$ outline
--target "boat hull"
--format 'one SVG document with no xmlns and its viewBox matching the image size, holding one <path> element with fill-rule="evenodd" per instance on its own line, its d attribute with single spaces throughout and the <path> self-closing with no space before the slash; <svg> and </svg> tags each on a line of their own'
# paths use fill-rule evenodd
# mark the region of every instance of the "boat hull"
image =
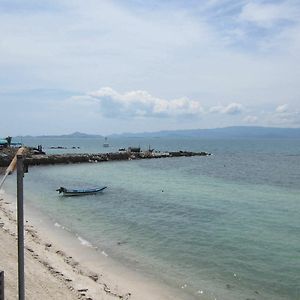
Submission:
<svg viewBox="0 0 300 300">
<path fill-rule="evenodd" d="M 101 192 L 108 187 L 101 187 L 103 188 L 87 189 L 73 189 L 60 188 L 58 191 L 64 196 L 78 196 L 91 195 L 96 194 Z"/>
</svg>

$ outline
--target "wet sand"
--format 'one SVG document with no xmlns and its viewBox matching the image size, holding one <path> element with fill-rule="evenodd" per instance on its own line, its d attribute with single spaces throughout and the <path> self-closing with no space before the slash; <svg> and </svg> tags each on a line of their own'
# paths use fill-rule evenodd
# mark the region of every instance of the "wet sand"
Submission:
<svg viewBox="0 0 300 300">
<path fill-rule="evenodd" d="M 98 253 L 94 250 L 82 245 L 73 238 L 67 236 L 58 238 L 54 231 L 47 231 L 47 226 L 38 226 L 43 220 L 31 220 L 25 217 L 25 286 L 27 299 L 84 299 L 88 300 L 103 299 L 136 299 L 140 300 L 157 299 L 184 299 L 174 291 L 152 281 L 136 272 L 132 272 L 124 268 L 115 268 L 109 258 Z M 17 243 L 15 201 L 11 196 L 0 192 L 0 269 L 5 271 L 5 291 L 6 299 L 17 299 Z"/>
</svg>

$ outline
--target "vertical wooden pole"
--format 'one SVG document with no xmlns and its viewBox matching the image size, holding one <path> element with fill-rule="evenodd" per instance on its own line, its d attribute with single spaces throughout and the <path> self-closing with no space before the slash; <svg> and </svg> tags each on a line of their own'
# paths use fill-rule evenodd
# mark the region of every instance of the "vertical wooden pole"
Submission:
<svg viewBox="0 0 300 300">
<path fill-rule="evenodd" d="M 4 271 L 0 271 L 0 300 L 4 300 Z"/>
<path fill-rule="evenodd" d="M 19 300 L 25 300 L 25 292 L 24 271 L 24 219 L 23 196 L 23 179 L 24 175 L 23 162 L 23 155 L 17 155 L 17 216 L 18 238 L 18 284 Z"/>
</svg>

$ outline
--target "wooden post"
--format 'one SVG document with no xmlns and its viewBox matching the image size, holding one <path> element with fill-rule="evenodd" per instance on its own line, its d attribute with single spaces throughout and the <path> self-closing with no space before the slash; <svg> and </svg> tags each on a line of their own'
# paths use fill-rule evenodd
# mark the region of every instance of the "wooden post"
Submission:
<svg viewBox="0 0 300 300">
<path fill-rule="evenodd" d="M 4 271 L 0 271 L 0 300 L 4 300 Z"/>
<path fill-rule="evenodd" d="M 19 300 L 25 300 L 25 293 L 24 272 L 24 220 L 23 197 L 23 179 L 24 175 L 23 162 L 23 155 L 17 155 L 17 216 L 18 238 L 18 282 Z"/>
</svg>

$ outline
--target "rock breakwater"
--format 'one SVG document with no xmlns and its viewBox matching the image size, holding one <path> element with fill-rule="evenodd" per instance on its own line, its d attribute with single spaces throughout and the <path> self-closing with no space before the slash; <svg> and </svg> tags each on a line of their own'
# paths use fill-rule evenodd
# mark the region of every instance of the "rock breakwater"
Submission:
<svg viewBox="0 0 300 300">
<path fill-rule="evenodd" d="M 177 151 L 178 152 L 154 152 L 142 151 L 137 153 L 133 153 L 129 151 L 124 152 L 106 153 L 87 154 L 89 153 L 71 154 L 32 154 L 30 151 L 26 156 L 26 161 L 25 159 L 27 165 L 47 165 L 62 164 L 85 163 L 99 162 L 112 161 L 119 161 L 139 159 L 146 159 L 179 157 L 202 156 L 207 156 L 211 153 L 203 152 Z M 0 167 L 5 167 L 9 165 L 12 155 L 6 155 L 2 157 L 0 155 Z"/>
<path fill-rule="evenodd" d="M 203 156 L 207 156 L 211 154 L 204 152 L 196 152 L 181 151 L 177 152 L 166 152 L 152 154 L 143 152 L 133 154 L 129 152 L 104 153 L 92 154 L 61 154 L 53 155 L 55 154 L 47 155 L 35 155 L 31 157 L 26 157 L 26 163 L 29 165 L 38 165 L 61 164 L 86 163 L 92 163 L 110 161 L 119 161 L 139 159 L 152 159 L 156 158 L 177 157 Z"/>
</svg>

